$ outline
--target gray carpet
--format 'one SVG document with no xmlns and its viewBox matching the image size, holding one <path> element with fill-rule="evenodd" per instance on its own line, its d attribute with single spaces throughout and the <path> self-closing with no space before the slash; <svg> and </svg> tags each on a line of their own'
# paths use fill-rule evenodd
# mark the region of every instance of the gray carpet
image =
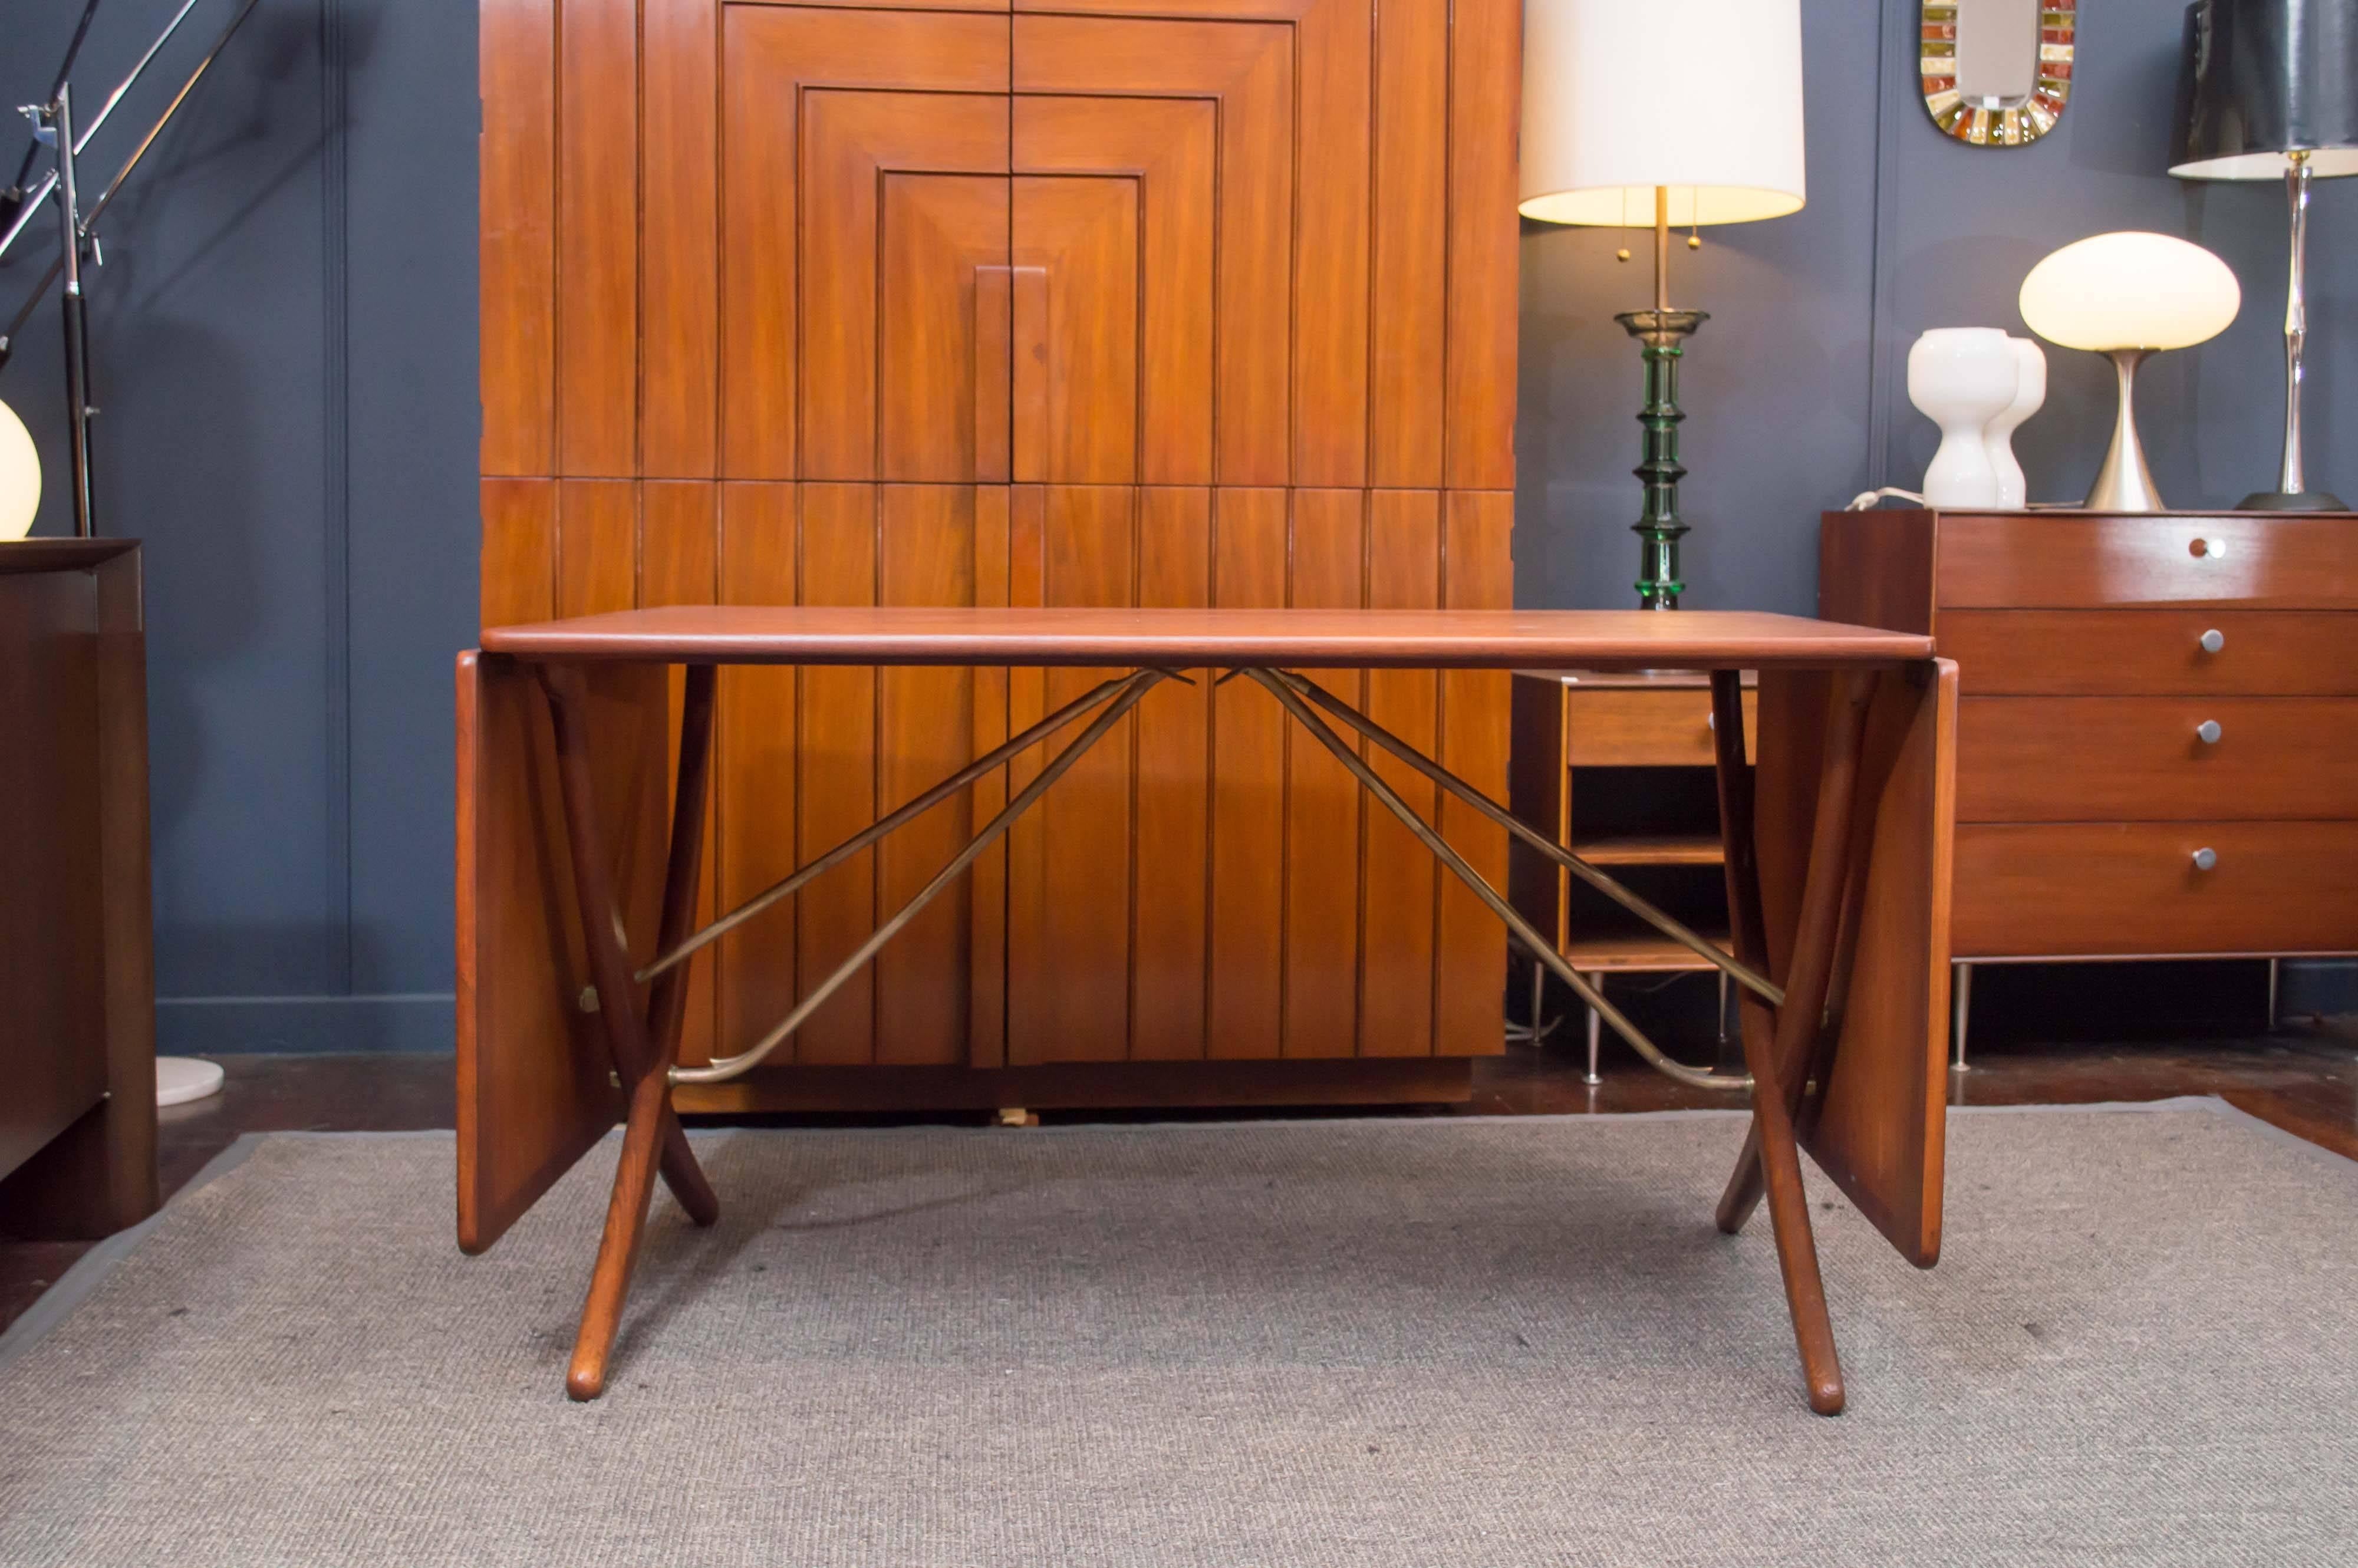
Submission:
<svg viewBox="0 0 2358 1568">
<path fill-rule="evenodd" d="M 1909 1269 L 1820 1181 L 1812 1191 L 1853 1408 L 1833 1422 L 1805 1412 L 1766 1223 L 1730 1242 L 1707 1219 L 1742 1127 L 1732 1116 L 1316 1122 L 992 1130 L 739 1131 L 698 1136 L 728 1217 L 698 1234 L 661 1197 L 611 1393 L 577 1408 L 559 1385 L 611 1158 L 595 1154 L 488 1257 L 462 1260 L 451 1242 L 449 1135 L 273 1136 L 168 1213 L 61 1322 L 0 1345 L 0 1562 L 16 1564 L 1212 1565 L 2326 1563 L 2358 1556 L 2358 1167 L 2204 1101 L 2156 1110 L 1974 1113 L 1952 1118 L 1948 1259 L 1930 1274 Z"/>
</svg>

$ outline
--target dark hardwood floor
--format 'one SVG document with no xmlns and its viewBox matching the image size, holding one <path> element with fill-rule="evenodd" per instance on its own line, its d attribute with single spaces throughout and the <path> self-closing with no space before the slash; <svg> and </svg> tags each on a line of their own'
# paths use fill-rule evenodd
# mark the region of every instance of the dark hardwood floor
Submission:
<svg viewBox="0 0 2358 1568">
<path fill-rule="evenodd" d="M 1952 1104 L 2090 1103 L 2211 1094 L 2328 1149 L 2358 1160 L 2358 1019 L 2295 1022 L 2265 1037 L 2073 1044 L 1998 1038 L 1976 1046 L 1971 1070 L 1950 1076 Z M 380 1130 L 451 1128 L 453 1124 L 452 1065 L 447 1056 L 395 1054 L 276 1055 L 222 1056 L 228 1084 L 220 1097 L 160 1112 L 160 1161 L 164 1189 L 170 1195 L 243 1132 L 277 1130 Z M 1477 1064 L 1473 1098 L 1462 1105 L 1408 1108 L 1415 1115 L 1587 1114 L 1730 1105 L 1734 1097 L 1685 1088 L 1617 1054 L 1607 1059 L 1603 1085 L 1583 1083 L 1577 1041 L 1552 1042 Z M 89 1244 L 0 1242 L 0 1327 L 12 1321 L 86 1250 Z M 761 1118 L 765 1125 L 826 1124 L 912 1119 L 816 1116 Z M 1051 1112 L 1051 1120 L 1094 1119 L 1086 1112 Z M 979 1118 L 962 1114 L 936 1119 L 970 1124 Z"/>
</svg>

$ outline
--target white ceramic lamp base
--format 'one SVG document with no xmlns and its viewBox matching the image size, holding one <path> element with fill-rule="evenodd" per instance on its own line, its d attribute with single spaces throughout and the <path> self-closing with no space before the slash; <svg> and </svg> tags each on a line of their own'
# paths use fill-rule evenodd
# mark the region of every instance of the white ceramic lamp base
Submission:
<svg viewBox="0 0 2358 1568">
<path fill-rule="evenodd" d="M 224 1069 L 213 1063 L 199 1059 L 168 1056 L 157 1058 L 157 1103 L 160 1108 L 200 1100 L 220 1092 L 224 1083 Z"/>
<path fill-rule="evenodd" d="M 1927 470 L 1922 489 L 1931 505 L 1954 507 L 1994 507 L 2001 504 L 2000 479 L 1985 439 L 1985 430 L 2016 401 L 2019 377 L 2017 362 L 2005 332 L 1993 329 L 1933 329 L 1923 332 L 1911 348 L 1908 362 L 1908 392 L 1914 406 L 1942 428 L 1942 441 Z"/>
</svg>

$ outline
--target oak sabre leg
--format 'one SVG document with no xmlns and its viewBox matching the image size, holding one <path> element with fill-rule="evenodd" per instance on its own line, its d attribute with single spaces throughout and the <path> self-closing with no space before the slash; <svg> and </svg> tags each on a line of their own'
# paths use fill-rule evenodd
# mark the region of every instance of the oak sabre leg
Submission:
<svg viewBox="0 0 2358 1568">
<path fill-rule="evenodd" d="M 1839 678 L 1834 687 L 1840 699 L 1828 730 L 1791 962 L 1774 1033 L 1750 1026 L 1742 1031 L 1745 1055 L 1753 1082 L 1753 1125 L 1716 1217 L 1723 1231 L 1735 1232 L 1765 1191 L 1811 1407 L 1821 1414 L 1839 1413 L 1845 1400 L 1810 1220 L 1795 1127 L 1794 1106 L 1817 1044 L 1838 956 L 1840 918 L 1851 881 L 1847 861 L 1856 835 L 1853 816 L 1873 676 Z M 1747 858 L 1753 837 L 1747 833 L 1744 844 L 1728 843 L 1731 864 Z M 1741 784 L 1734 803 L 1737 816 L 1749 815 Z M 1737 920 L 1755 912 L 1731 908 Z M 1758 895 L 1757 872 L 1748 890 Z"/>
</svg>

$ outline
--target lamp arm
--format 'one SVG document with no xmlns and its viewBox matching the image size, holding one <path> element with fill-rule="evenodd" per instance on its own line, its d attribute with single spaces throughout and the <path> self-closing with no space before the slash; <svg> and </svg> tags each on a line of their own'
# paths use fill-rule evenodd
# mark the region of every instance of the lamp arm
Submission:
<svg viewBox="0 0 2358 1568">
<path fill-rule="evenodd" d="M 77 156 L 84 150 L 144 72 L 175 34 L 199 0 L 187 0 L 102 107 L 91 124 L 75 136 L 72 150 Z M 54 170 L 29 191 L 25 192 L 22 204 L 5 232 L 0 232 L 0 258 L 4 258 L 42 202 L 56 189 L 57 179 Z"/>
<path fill-rule="evenodd" d="M 257 5 L 259 0 L 247 0 L 201 59 L 121 169 L 81 220 L 81 228 L 84 236 L 92 232 L 99 219 L 218 56 Z M 5 369 L 16 339 L 47 291 L 62 273 L 62 262 L 53 261 L 0 335 L 0 369 Z M 88 145 L 88 134 L 77 137 L 77 146 Z"/>
<path fill-rule="evenodd" d="M 55 78 L 49 96 L 51 101 L 66 86 L 101 0 L 87 0 Z M 30 140 L 16 174 L 5 196 L 12 202 L 21 204 L 25 199 L 25 184 L 38 157 L 40 142 L 36 136 Z"/>
<path fill-rule="evenodd" d="M 258 4 L 258 0 L 245 0 L 243 5 L 197 66 L 112 181 L 84 216 L 81 226 L 86 233 L 94 228 L 100 217 L 212 64 Z"/>
</svg>

